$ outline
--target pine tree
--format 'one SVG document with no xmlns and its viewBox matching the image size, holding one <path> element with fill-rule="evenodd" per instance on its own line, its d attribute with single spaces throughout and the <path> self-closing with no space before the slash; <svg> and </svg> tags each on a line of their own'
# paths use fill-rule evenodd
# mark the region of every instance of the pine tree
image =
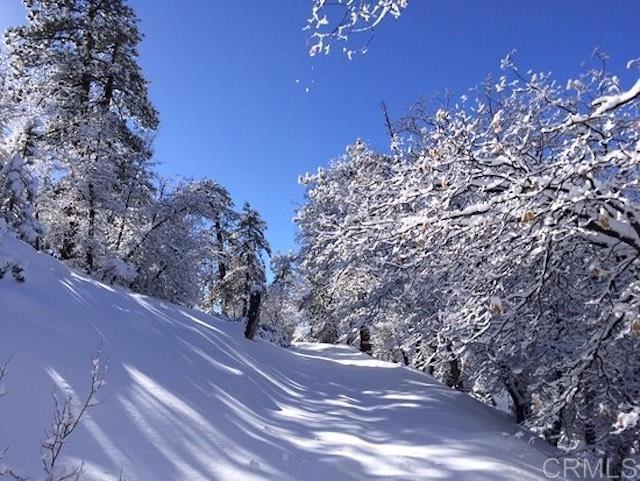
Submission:
<svg viewBox="0 0 640 481">
<path fill-rule="evenodd" d="M 10 137 L 0 147 L 0 215 L 9 226 L 13 228 L 22 239 L 30 243 L 34 244 L 42 232 L 42 228 L 36 219 L 33 206 L 37 190 L 37 182 L 28 164 L 33 154 L 33 125 L 27 125 L 17 134 Z"/>
<path fill-rule="evenodd" d="M 245 203 L 241 212 L 234 232 L 230 241 L 231 245 L 229 258 L 230 262 L 229 268 L 220 288 L 221 296 L 227 300 L 227 312 L 234 317 L 249 317 L 247 337 L 251 337 L 257 327 L 261 297 L 264 291 L 266 280 L 265 266 L 262 256 L 263 252 L 270 256 L 271 251 L 265 236 L 266 224 L 261 218 L 258 212 Z"/>
<path fill-rule="evenodd" d="M 33 142 L 35 134 L 35 123 L 27 122 L 20 125 L 15 122 L 15 108 L 9 93 L 9 72 L 4 49 L 0 47 L 0 218 L 9 226 L 24 240 L 34 244 L 42 233 L 42 229 L 34 213 L 34 201 L 37 189 L 37 182 L 32 170 L 32 164 L 35 152 Z"/>
<path fill-rule="evenodd" d="M 29 102 L 40 107 L 36 115 L 43 117 L 45 128 L 38 145 L 43 153 L 55 159 L 59 174 L 48 192 L 47 203 L 41 203 L 42 215 L 52 225 L 47 240 L 49 247 L 65 258 L 89 271 L 96 271 L 110 255 L 106 234 L 115 218 L 122 220 L 122 210 L 130 196 L 132 179 L 141 179 L 144 184 L 149 175 L 140 175 L 140 168 L 131 170 L 130 165 L 144 166 L 150 155 L 148 136 L 158 125 L 157 115 L 148 98 L 147 86 L 137 62 L 137 47 L 141 39 L 135 14 L 122 0 L 26 0 L 28 25 L 11 29 L 6 34 L 9 58 L 12 66 L 12 94 L 16 102 Z"/>
</svg>

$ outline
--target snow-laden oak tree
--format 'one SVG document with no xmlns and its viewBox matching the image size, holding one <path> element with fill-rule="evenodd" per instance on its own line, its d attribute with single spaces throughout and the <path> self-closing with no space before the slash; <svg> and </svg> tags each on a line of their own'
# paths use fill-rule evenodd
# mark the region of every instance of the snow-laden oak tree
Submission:
<svg viewBox="0 0 640 481">
<path fill-rule="evenodd" d="M 212 311 L 219 307 L 211 298 L 210 290 L 215 290 L 224 277 L 226 259 L 229 255 L 229 246 L 219 244 L 220 239 L 230 236 L 229 230 L 237 218 L 229 192 L 222 186 L 210 179 L 182 183 L 172 188 L 164 183 L 159 187 L 157 200 L 147 212 L 137 234 L 127 244 L 122 258 L 134 265 L 138 274 L 131 284 L 135 290 L 183 304 L 195 306 L 201 304 L 204 309 Z"/>
<path fill-rule="evenodd" d="M 409 0 L 313 0 L 311 14 L 307 21 L 306 29 L 311 32 L 310 37 L 311 45 L 308 52 L 312 56 L 320 54 L 329 54 L 334 45 L 342 43 L 342 51 L 351 59 L 355 53 L 365 53 L 377 26 L 388 17 L 398 18 L 407 6 Z M 353 36 L 364 35 L 366 40 L 357 46 L 353 42 Z"/>
<path fill-rule="evenodd" d="M 262 332 L 263 336 L 281 345 L 288 346 L 295 337 L 297 327 L 303 329 L 306 322 L 306 316 L 303 307 L 303 300 L 307 293 L 307 287 L 304 276 L 300 272 L 296 256 L 291 253 L 274 253 L 271 259 L 271 270 L 273 274 L 273 280 L 267 287 L 260 315 Z"/>
<path fill-rule="evenodd" d="M 638 189 L 640 152 L 640 81 L 626 87 L 602 69 L 595 69 L 563 86 L 546 74 L 521 73 L 508 57 L 503 63 L 504 75 L 479 87 L 473 100 L 464 97 L 432 111 L 420 102 L 394 128 L 394 154 L 378 154 L 360 142 L 349 148 L 344 158 L 304 179 L 307 201 L 298 214 L 303 261 L 315 303 L 323 306 L 314 320 L 319 326 L 331 321 L 342 336 L 355 338 L 362 326 L 372 326 L 374 354 L 411 363 L 435 375 L 452 386 L 466 389 L 493 404 L 507 397 L 517 419 L 558 445 L 596 454 L 605 453 L 612 469 L 619 471 L 621 459 L 637 451 L 638 427 L 613 428 L 637 409 L 640 392 L 640 319 L 639 315 L 640 217 Z"/>
</svg>

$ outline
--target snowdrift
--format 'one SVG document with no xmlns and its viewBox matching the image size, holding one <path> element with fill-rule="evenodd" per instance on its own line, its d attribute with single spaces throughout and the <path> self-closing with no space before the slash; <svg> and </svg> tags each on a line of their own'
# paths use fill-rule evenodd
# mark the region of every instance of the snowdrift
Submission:
<svg viewBox="0 0 640 481">
<path fill-rule="evenodd" d="M 545 444 L 522 431 L 505 416 L 463 394 L 452 391 L 419 372 L 369 358 L 343 346 L 301 344 L 288 351 L 263 341 L 246 342 L 240 325 L 168 303 L 104 285 L 7 236 L 0 238 L 0 256 L 9 256 L 24 263 L 26 282 L 18 283 L 8 274 L 0 282 L 0 362 L 11 357 L 9 376 L 4 381 L 7 394 L 0 398 L 0 449 L 9 448 L 3 462 L 32 480 L 40 478 L 40 442 L 53 414 L 51 394 L 54 389 L 71 390 L 81 399 L 89 387 L 90 360 L 100 347 L 107 366 L 106 386 L 100 392 L 101 403 L 91 410 L 63 450 L 65 464 L 84 463 L 82 480 L 176 481 L 215 480 L 411 480 L 542 480 L 544 460 L 555 453 Z"/>
</svg>

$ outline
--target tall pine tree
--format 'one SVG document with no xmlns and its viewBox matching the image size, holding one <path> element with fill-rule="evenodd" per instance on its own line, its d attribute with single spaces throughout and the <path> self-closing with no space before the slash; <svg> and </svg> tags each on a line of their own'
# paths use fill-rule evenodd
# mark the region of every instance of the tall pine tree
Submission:
<svg viewBox="0 0 640 481">
<path fill-rule="evenodd" d="M 158 124 L 157 114 L 148 97 L 147 85 L 137 61 L 137 47 L 141 40 L 136 15 L 122 0 L 25 0 L 28 22 L 26 26 L 10 29 L 6 35 L 9 59 L 13 68 L 12 93 L 16 102 L 28 102 L 39 107 L 35 114 L 43 119 L 45 128 L 38 141 L 44 155 L 52 159 L 59 172 L 46 194 L 47 202 L 41 202 L 42 214 L 50 228 L 46 239 L 49 247 L 67 259 L 91 272 L 98 271 L 113 253 L 107 233 L 124 222 L 123 211 L 130 206 L 132 191 L 141 192 L 149 191 L 149 136 Z"/>
<path fill-rule="evenodd" d="M 229 256 L 230 262 L 226 275 L 220 286 L 220 294 L 226 302 L 227 314 L 233 317 L 248 317 L 247 337 L 253 337 L 257 325 L 261 296 L 264 291 L 266 280 L 265 265 L 262 257 L 263 253 L 271 254 L 270 247 L 265 237 L 266 224 L 261 218 L 258 212 L 246 202 L 241 212 L 234 232 L 230 240 Z"/>
<path fill-rule="evenodd" d="M 37 188 L 37 183 L 31 167 L 33 162 L 35 127 L 34 123 L 28 122 L 21 124 L 15 121 L 15 107 L 9 94 L 9 77 L 4 49 L 0 47 L 0 219 L 12 228 L 24 240 L 35 244 L 42 232 L 41 225 L 37 222 L 34 210 L 34 205 Z"/>
</svg>

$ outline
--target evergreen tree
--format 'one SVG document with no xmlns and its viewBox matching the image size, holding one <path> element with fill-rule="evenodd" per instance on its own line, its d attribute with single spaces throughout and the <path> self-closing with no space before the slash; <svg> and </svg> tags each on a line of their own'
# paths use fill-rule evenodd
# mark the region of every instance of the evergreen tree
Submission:
<svg viewBox="0 0 640 481">
<path fill-rule="evenodd" d="M 158 125 L 157 115 L 148 98 L 147 86 L 137 62 L 137 47 L 141 39 L 135 14 L 122 0 L 24 0 L 29 24 L 8 30 L 6 37 L 12 70 L 12 94 L 15 101 L 38 105 L 37 115 L 43 119 L 45 127 L 39 141 L 43 154 L 54 159 L 58 173 L 48 192 L 47 202 L 40 203 L 43 216 L 52 227 L 47 238 L 48 246 L 62 257 L 90 271 L 99 270 L 110 256 L 107 232 L 115 218 L 122 220 L 122 211 L 130 197 L 132 181 L 141 181 L 143 191 L 147 186 L 148 175 L 140 175 L 140 169 L 151 156 L 147 137 Z"/>
<path fill-rule="evenodd" d="M 232 317 L 244 317 L 248 315 L 252 293 L 260 293 L 264 291 L 266 281 L 265 266 L 262 256 L 263 252 L 270 256 L 270 247 L 264 235 L 266 224 L 260 217 L 259 213 L 245 203 L 239 217 L 235 230 L 231 239 L 230 256 L 231 264 L 220 289 L 222 297 L 228 299 L 227 310 Z"/>
<path fill-rule="evenodd" d="M 225 316 L 229 315 L 227 306 L 232 302 L 230 295 L 224 289 L 232 259 L 232 250 L 235 225 L 239 215 L 235 212 L 233 202 L 228 192 L 223 187 L 218 185 L 218 207 L 213 215 L 208 218 L 207 233 L 207 246 L 202 267 L 203 275 L 203 297 L 200 308 L 208 312 L 219 312 Z"/>
<path fill-rule="evenodd" d="M 16 110 L 11 98 L 8 87 L 10 79 L 4 49 L 0 47 L 0 217 L 24 240 L 35 244 L 43 231 L 34 214 L 34 202 L 37 191 L 37 183 L 33 172 L 35 124 L 29 122 L 19 126 L 14 119 Z"/>
<path fill-rule="evenodd" d="M 13 228 L 22 239 L 31 243 L 35 243 L 38 237 L 42 232 L 42 228 L 36 219 L 33 206 L 37 190 L 37 182 L 29 166 L 33 151 L 33 129 L 32 125 L 28 125 L 17 134 L 10 137 L 0 146 L 0 217 L 3 217 L 6 223 Z"/>
</svg>

